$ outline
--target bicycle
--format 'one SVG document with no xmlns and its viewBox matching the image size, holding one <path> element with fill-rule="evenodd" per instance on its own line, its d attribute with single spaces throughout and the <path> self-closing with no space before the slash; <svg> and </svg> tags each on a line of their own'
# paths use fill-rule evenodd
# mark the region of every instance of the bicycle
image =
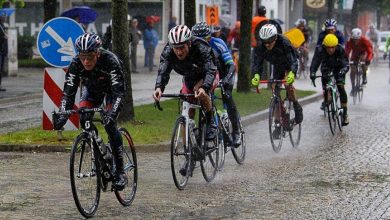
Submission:
<svg viewBox="0 0 390 220">
<path fill-rule="evenodd" d="M 328 81 L 326 85 L 325 94 L 325 105 L 324 112 L 326 112 L 328 117 L 329 124 L 332 135 L 335 135 L 336 130 L 336 126 L 338 126 L 340 133 L 342 130 L 343 112 L 340 101 L 339 94 L 336 83 L 336 81 L 333 74 L 329 74 L 328 76 L 327 74 Z M 313 83 L 314 87 L 316 87 L 315 82 L 314 80 Z M 316 76 L 316 78 L 322 77 L 324 76 Z"/>
<path fill-rule="evenodd" d="M 104 144 L 103 140 L 96 133 L 90 126 L 91 121 L 86 121 L 86 130 L 84 130 L 76 137 L 71 150 L 70 161 L 70 180 L 73 197 L 77 208 L 82 215 L 87 218 L 93 217 L 97 210 L 99 203 L 101 191 L 107 192 L 108 184 L 114 180 L 115 165 L 110 144 Z M 137 187 L 138 171 L 136 153 L 131 136 L 125 128 L 118 128 L 123 140 L 123 146 L 124 170 L 128 178 L 128 185 L 121 191 L 116 189 L 111 184 L 111 191 L 114 191 L 117 200 L 124 206 L 130 206 L 135 197 Z M 53 112 L 53 119 L 59 115 L 65 115 L 91 113 L 99 112 L 101 117 L 100 121 L 102 124 L 106 113 L 102 108 L 94 108 L 88 109 L 82 108 L 82 109 L 62 111 L 63 112 Z"/>
<path fill-rule="evenodd" d="M 227 112 L 226 111 L 227 107 L 225 102 L 222 103 L 224 111 L 222 112 L 218 110 L 214 102 L 217 99 L 222 99 L 223 96 L 227 95 L 224 88 L 221 79 L 218 84 L 219 89 L 220 88 L 222 97 L 217 97 L 214 92 L 212 96 L 213 104 L 213 108 L 215 119 L 218 129 L 218 135 L 219 153 L 219 159 L 218 170 L 222 170 L 225 160 L 225 155 L 231 150 L 234 158 L 237 163 L 241 165 L 245 161 L 246 151 L 245 132 L 243 127 L 239 113 L 238 114 L 239 128 L 242 142 L 240 146 L 237 147 L 233 146 L 233 142 L 232 131 L 233 133 L 232 125 Z"/>
<path fill-rule="evenodd" d="M 292 100 L 287 93 L 285 98 L 282 98 L 280 92 L 286 89 L 281 88 L 281 84 L 286 82 L 286 80 L 279 80 L 272 79 L 268 80 L 260 80 L 259 83 L 276 84 L 272 89 L 272 95 L 269 107 L 269 130 L 270 138 L 273 150 L 277 153 L 280 151 L 282 144 L 283 140 L 288 132 L 292 146 L 295 148 L 299 146 L 301 135 L 301 123 L 297 124 L 295 122 L 295 113 Z M 259 92 L 259 87 L 257 87 L 257 91 Z"/>
<path fill-rule="evenodd" d="M 171 169 L 173 178 L 175 185 L 179 190 L 183 190 L 186 186 L 189 178 L 193 173 L 197 161 L 200 162 L 201 169 L 203 177 L 207 182 L 211 182 L 214 178 L 216 176 L 219 160 L 218 138 L 216 137 L 211 141 L 205 141 L 206 131 L 206 118 L 205 113 L 198 104 L 193 104 L 187 99 L 194 96 L 194 94 L 162 94 L 161 97 L 172 98 L 177 98 L 179 101 L 179 108 L 181 112 L 176 121 L 173 131 L 171 142 L 171 148 L 170 152 L 171 162 Z M 196 126 L 195 120 L 190 118 L 189 111 L 191 109 L 198 109 L 198 122 Z M 156 100 L 155 105 L 161 112 L 163 110 L 160 105 Z"/>
<path fill-rule="evenodd" d="M 363 80 L 362 78 L 363 76 L 363 65 L 365 65 L 365 62 L 361 61 L 357 62 L 352 61 L 349 63 L 352 67 L 352 65 L 356 66 L 357 72 L 356 70 L 355 79 L 355 88 L 352 89 L 353 103 L 356 104 L 357 100 L 361 103 L 363 99 L 363 95 L 364 85 L 362 84 Z"/>
</svg>

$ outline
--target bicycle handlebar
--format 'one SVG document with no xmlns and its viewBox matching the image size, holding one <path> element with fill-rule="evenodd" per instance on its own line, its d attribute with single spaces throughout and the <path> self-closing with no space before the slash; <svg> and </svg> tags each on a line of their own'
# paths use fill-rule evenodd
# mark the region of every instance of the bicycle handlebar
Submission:
<svg viewBox="0 0 390 220">
<path fill-rule="evenodd" d="M 327 78 L 328 77 L 332 77 L 335 75 L 333 74 L 328 74 L 330 75 L 326 75 Z M 319 75 L 314 78 L 317 78 L 326 77 L 321 75 Z M 312 81 L 314 87 L 316 87 L 315 80 Z"/>
<path fill-rule="evenodd" d="M 161 97 L 169 98 L 173 97 L 171 98 L 175 98 L 184 99 L 189 97 L 193 97 L 196 95 L 194 94 L 188 94 L 178 93 L 176 94 L 162 94 Z M 159 109 L 157 110 L 163 111 L 163 108 L 161 106 L 159 101 L 155 101 L 154 104 L 155 108 Z"/>
</svg>

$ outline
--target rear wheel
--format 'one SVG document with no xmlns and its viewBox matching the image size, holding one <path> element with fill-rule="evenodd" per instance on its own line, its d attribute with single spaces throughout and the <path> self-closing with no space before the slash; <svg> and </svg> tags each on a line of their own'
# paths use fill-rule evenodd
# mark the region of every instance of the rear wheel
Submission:
<svg viewBox="0 0 390 220">
<path fill-rule="evenodd" d="M 269 109 L 269 130 L 270 138 L 272 146 L 273 149 L 276 153 L 280 151 L 282 145 L 283 137 L 283 129 L 281 117 L 281 109 L 280 102 L 275 98 L 274 97 L 271 101 Z"/>
<path fill-rule="evenodd" d="M 327 89 L 327 107 L 328 105 L 327 109 L 329 124 L 331 132 L 333 135 L 335 134 L 337 121 L 336 121 L 337 116 L 337 112 L 336 107 L 333 101 L 332 92 L 332 90 L 331 89 Z"/>
<path fill-rule="evenodd" d="M 124 206 L 130 206 L 134 199 L 136 194 L 137 186 L 138 172 L 137 165 L 137 161 L 135 148 L 131 137 L 128 131 L 124 128 L 119 128 L 119 132 L 121 133 L 123 144 L 123 150 L 124 170 L 126 175 L 128 179 L 128 183 L 125 188 L 121 191 L 115 191 L 115 194 L 119 202 Z"/>
<path fill-rule="evenodd" d="M 96 212 L 98 207 L 100 196 L 100 169 L 99 163 L 95 160 L 96 156 L 93 150 L 93 146 L 89 137 L 87 133 L 81 133 L 76 139 L 72 147 L 70 159 L 70 175 L 71 187 L 74 200 L 77 208 L 82 215 L 87 218 L 92 217 Z"/>
<path fill-rule="evenodd" d="M 293 105 L 293 102 L 286 100 L 287 103 L 288 101 L 288 108 L 289 116 L 288 121 L 289 119 L 289 125 L 288 130 L 291 143 L 293 147 L 298 147 L 300 142 L 301 134 L 301 122 L 300 124 L 296 124 L 295 121 L 295 113 Z"/>
<path fill-rule="evenodd" d="M 238 116 L 240 133 L 241 137 L 241 145 L 237 147 L 233 147 L 232 149 L 232 153 L 234 157 L 234 158 L 238 164 L 243 164 L 244 160 L 245 160 L 246 152 L 246 144 L 245 133 L 241 120 L 240 116 Z"/>
<path fill-rule="evenodd" d="M 200 162 L 201 166 L 202 173 L 205 180 L 208 182 L 212 181 L 214 178 L 218 169 L 219 161 L 219 157 L 218 138 L 216 134 L 216 136 L 213 140 L 209 141 L 205 141 L 206 131 L 206 125 L 204 125 L 202 130 L 201 145 L 201 146 L 204 150 L 204 156 Z"/>
<path fill-rule="evenodd" d="M 175 184 L 178 189 L 183 190 L 187 183 L 191 172 L 190 167 L 191 162 L 192 158 L 191 151 L 191 146 L 190 148 L 191 142 L 189 137 L 188 140 L 188 145 L 186 145 L 186 140 L 188 132 L 186 129 L 186 119 L 183 117 L 179 117 L 176 122 L 173 132 L 171 143 L 171 168 L 173 179 Z"/>
</svg>

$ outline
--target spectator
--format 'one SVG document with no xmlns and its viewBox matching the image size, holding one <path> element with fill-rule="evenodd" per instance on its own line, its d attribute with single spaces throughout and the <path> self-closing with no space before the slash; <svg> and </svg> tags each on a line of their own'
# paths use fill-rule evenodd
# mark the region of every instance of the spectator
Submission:
<svg viewBox="0 0 390 220">
<path fill-rule="evenodd" d="M 7 57 L 8 53 L 8 40 L 7 42 L 8 37 L 6 31 L 6 29 L 4 23 L 6 19 L 6 16 L 0 16 L 0 91 L 6 91 L 6 89 L 2 87 L 1 88 L 2 76 L 4 73 L 4 66 L 5 58 Z"/>
<path fill-rule="evenodd" d="M 154 63 L 153 63 L 155 52 L 155 48 L 157 47 L 158 43 L 158 34 L 154 27 L 155 22 L 153 21 L 149 21 L 148 23 L 147 21 L 147 26 L 145 30 L 144 29 L 143 40 L 145 51 L 145 61 L 144 66 L 149 68 L 150 73 L 153 69 Z"/>
<path fill-rule="evenodd" d="M 229 47 L 239 49 L 240 45 L 240 21 L 237 21 L 235 24 L 234 28 L 231 30 L 227 39 L 227 42 Z"/>
<path fill-rule="evenodd" d="M 174 27 L 178 24 L 176 24 L 177 18 L 174 16 L 172 16 L 169 23 L 168 27 L 168 31 L 169 31 Z"/>
<path fill-rule="evenodd" d="M 137 68 L 137 48 L 140 38 L 142 34 L 140 30 L 138 28 L 138 20 L 134 18 L 134 19 L 131 20 L 130 30 L 131 40 L 131 49 L 130 47 L 131 53 L 131 69 L 133 73 L 138 73 Z"/>
<path fill-rule="evenodd" d="M 265 6 L 260 5 L 257 10 L 257 16 L 253 17 L 252 21 L 251 32 L 251 43 L 252 47 L 256 47 L 257 45 L 257 43 L 255 35 L 255 31 L 258 25 L 264 21 L 268 20 L 268 18 L 266 16 L 266 10 Z"/>
</svg>

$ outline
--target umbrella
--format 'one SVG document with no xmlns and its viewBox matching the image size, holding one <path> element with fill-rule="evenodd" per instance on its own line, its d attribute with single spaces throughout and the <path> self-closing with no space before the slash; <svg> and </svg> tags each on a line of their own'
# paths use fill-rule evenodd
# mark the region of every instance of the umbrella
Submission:
<svg viewBox="0 0 390 220">
<path fill-rule="evenodd" d="M 0 11 L 0 16 L 10 16 L 15 10 L 15 8 L 1 8 Z"/>
<path fill-rule="evenodd" d="M 158 16 L 147 16 L 146 19 L 146 23 L 154 22 L 155 23 L 159 21 L 160 21 L 160 17 Z"/>
<path fill-rule="evenodd" d="M 68 17 L 76 20 L 77 18 L 79 23 L 87 24 L 95 21 L 98 15 L 96 11 L 87 6 L 76 6 L 61 13 L 61 16 L 66 17 Z"/>
</svg>

